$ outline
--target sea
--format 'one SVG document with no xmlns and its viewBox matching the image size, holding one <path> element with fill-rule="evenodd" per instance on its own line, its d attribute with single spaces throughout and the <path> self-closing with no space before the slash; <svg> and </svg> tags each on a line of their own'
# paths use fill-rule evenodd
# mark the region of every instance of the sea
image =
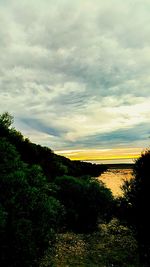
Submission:
<svg viewBox="0 0 150 267">
<path fill-rule="evenodd" d="M 105 186 L 111 190 L 114 197 L 118 197 L 123 195 L 122 186 L 124 182 L 124 181 L 129 180 L 132 178 L 133 178 L 133 168 L 132 170 L 133 165 L 132 165 L 135 161 L 135 159 L 114 159 L 108 160 L 98 160 L 86 161 L 89 162 L 97 164 L 114 164 L 113 168 L 107 169 L 108 170 L 98 177 L 98 180 L 102 181 L 105 185 Z M 123 165 L 120 169 L 119 164 L 127 164 L 127 167 Z M 130 166 L 131 163 L 131 168 Z M 116 167 L 115 165 L 116 163 Z"/>
</svg>

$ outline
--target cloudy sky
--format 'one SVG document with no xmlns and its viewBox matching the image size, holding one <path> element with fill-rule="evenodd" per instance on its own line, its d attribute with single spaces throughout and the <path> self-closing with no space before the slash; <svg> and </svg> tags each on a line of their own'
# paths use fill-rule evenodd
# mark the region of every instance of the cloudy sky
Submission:
<svg viewBox="0 0 150 267">
<path fill-rule="evenodd" d="M 40 0 L 0 0 L 0 113 L 7 111 L 15 117 L 15 127 L 32 141 L 49 147 L 55 151 L 63 154 L 72 153 L 77 156 L 81 153 L 89 154 L 96 153 L 106 154 L 107 151 L 122 155 L 122 150 L 125 155 L 130 147 L 129 156 L 132 150 L 133 154 L 149 146 L 150 124 L 150 0 L 144 0 Z"/>
</svg>

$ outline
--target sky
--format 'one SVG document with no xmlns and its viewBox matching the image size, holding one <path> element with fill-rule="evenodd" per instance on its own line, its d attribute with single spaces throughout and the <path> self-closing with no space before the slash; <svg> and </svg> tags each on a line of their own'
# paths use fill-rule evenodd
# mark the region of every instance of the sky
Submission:
<svg viewBox="0 0 150 267">
<path fill-rule="evenodd" d="M 150 0 L 144 0 L 56 0 L 0 0 L 0 113 L 7 111 L 14 116 L 14 126 L 32 141 L 49 147 L 57 153 L 76 159 L 88 159 L 120 157 L 137 157 L 142 150 L 149 146 L 150 138 L 150 64 Z"/>
</svg>

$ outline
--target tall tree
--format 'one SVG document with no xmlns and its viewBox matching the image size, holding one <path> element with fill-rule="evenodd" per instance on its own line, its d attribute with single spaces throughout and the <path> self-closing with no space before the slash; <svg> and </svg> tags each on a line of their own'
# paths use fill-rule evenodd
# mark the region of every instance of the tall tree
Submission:
<svg viewBox="0 0 150 267">
<path fill-rule="evenodd" d="M 137 236 L 139 243 L 140 248 L 142 255 L 145 259 L 147 261 L 150 263 L 150 218 L 149 214 L 150 206 L 150 150 L 146 150 L 141 156 L 138 160 L 137 158 L 134 169 L 134 177 L 131 181 L 125 182 L 124 187 L 123 185 L 124 195 L 124 200 L 123 198 L 124 204 L 126 201 L 127 218 L 129 221 L 135 228 L 137 232 Z"/>
</svg>

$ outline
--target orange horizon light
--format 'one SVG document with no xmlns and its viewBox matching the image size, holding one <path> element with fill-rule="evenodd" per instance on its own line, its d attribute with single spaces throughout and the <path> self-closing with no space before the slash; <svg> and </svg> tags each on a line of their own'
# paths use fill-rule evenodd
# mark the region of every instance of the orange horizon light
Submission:
<svg viewBox="0 0 150 267">
<path fill-rule="evenodd" d="M 96 151 L 96 149 L 74 150 L 56 151 L 55 152 L 56 154 L 64 156 L 72 160 L 94 160 L 107 160 L 132 159 L 136 159 L 140 156 L 143 149 L 141 148 L 124 148 L 120 149 L 120 148 L 118 149 L 101 149 L 103 150 L 97 149 Z"/>
</svg>

